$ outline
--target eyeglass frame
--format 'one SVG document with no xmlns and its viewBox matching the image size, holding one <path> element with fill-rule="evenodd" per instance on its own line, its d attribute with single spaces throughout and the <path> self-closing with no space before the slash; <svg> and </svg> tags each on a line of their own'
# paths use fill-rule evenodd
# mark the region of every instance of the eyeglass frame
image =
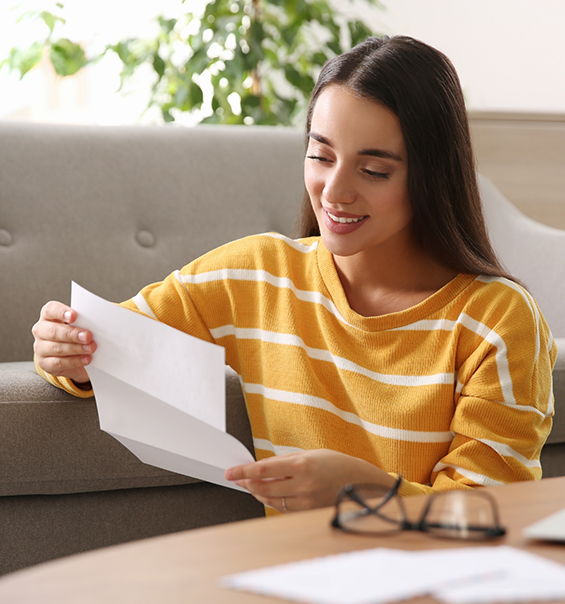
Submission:
<svg viewBox="0 0 565 604">
<path fill-rule="evenodd" d="M 490 503 L 493 515 L 493 522 L 492 526 L 481 531 L 475 539 L 467 537 L 457 536 L 440 535 L 430 529 L 431 525 L 426 523 L 426 518 L 434 500 L 445 493 L 436 493 L 429 495 L 425 506 L 417 522 L 411 522 L 408 518 L 403 500 L 398 492 L 403 479 L 400 475 L 393 486 L 381 497 L 377 506 L 372 508 L 358 495 L 357 490 L 363 487 L 379 486 L 375 484 L 348 484 L 343 487 L 338 494 L 335 505 L 336 511 L 331 523 L 332 527 L 348 533 L 364 536 L 382 536 L 403 531 L 417 531 L 436 536 L 473 541 L 484 541 L 493 539 L 506 535 L 506 529 L 500 525 L 498 507 L 494 498 L 488 493 L 474 491 L 473 494 L 481 497 Z M 341 525 L 339 519 L 339 506 L 348 494 L 353 501 L 358 503 L 371 513 L 386 521 L 397 524 L 397 529 L 389 531 L 358 531 L 349 529 Z M 398 521 L 379 515 L 378 510 L 395 497 L 397 497 L 402 518 Z M 440 523 L 433 528 L 443 528 Z M 357 496 L 351 498 L 352 493 Z M 444 526 L 447 530 L 449 527 Z"/>
</svg>

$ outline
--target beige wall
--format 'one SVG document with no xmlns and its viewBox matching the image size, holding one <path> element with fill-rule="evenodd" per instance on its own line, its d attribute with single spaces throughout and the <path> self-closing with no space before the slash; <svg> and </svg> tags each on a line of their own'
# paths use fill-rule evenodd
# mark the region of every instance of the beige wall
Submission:
<svg viewBox="0 0 565 604">
<path fill-rule="evenodd" d="M 492 113 L 470 112 L 471 128 L 480 172 L 491 179 L 500 191 L 524 213 L 538 221 L 556 228 L 565 229 L 565 115 Z"/>
</svg>

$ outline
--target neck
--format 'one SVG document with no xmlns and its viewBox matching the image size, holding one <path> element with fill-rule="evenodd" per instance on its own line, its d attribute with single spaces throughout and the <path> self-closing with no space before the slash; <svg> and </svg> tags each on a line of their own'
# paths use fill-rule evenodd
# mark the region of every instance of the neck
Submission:
<svg viewBox="0 0 565 604">
<path fill-rule="evenodd" d="M 335 265 L 350 306 L 354 311 L 363 316 L 376 316 L 405 310 L 421 302 L 439 290 L 456 276 L 457 272 L 441 265 L 432 259 L 414 244 L 397 249 L 373 249 L 350 256 L 334 256 Z"/>
</svg>

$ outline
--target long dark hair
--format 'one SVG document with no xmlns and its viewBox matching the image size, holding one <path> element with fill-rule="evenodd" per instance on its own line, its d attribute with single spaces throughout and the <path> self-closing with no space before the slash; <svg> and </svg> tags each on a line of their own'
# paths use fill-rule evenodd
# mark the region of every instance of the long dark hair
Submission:
<svg viewBox="0 0 565 604">
<path fill-rule="evenodd" d="M 410 37 L 395 36 L 391 38 L 371 37 L 351 50 L 328 61 L 324 66 L 311 96 L 307 117 L 307 134 L 310 130 L 313 112 L 318 97 L 328 85 L 335 84 L 345 86 L 359 97 L 383 104 L 395 113 L 399 120 L 408 156 L 408 192 L 413 214 L 413 232 L 422 249 L 443 266 L 466 273 L 502 276 L 515 280 L 504 270 L 490 243 L 484 220 L 476 176 L 476 168 L 466 109 L 458 76 L 451 62 L 439 51 Z M 307 194 L 299 218 L 298 228 L 302 237 L 320 235 L 319 228 Z"/>
</svg>

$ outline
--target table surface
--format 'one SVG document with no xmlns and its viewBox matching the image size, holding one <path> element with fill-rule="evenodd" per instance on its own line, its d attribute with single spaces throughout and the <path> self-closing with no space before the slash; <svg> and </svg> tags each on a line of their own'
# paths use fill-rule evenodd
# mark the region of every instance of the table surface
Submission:
<svg viewBox="0 0 565 604">
<path fill-rule="evenodd" d="M 268 518 L 263 518 L 172 534 L 72 556 L 13 573 L 0 579 L 0 602 L 8 604 L 28 603 L 38 604 L 102 603 L 139 604 L 161 602 L 168 604 L 204 603 L 259 604 L 281 602 L 281 600 L 220 588 L 219 579 L 225 575 L 287 562 L 349 551 L 378 547 L 390 547 L 410 550 L 470 546 L 461 542 L 436 539 L 422 533 L 408 532 L 385 537 L 365 537 L 345 534 L 330 527 L 333 508 L 316 510 Z M 489 543 L 512 545 L 565 564 L 565 544 L 526 540 L 521 533 L 524 527 L 560 509 L 565 507 L 565 476 L 486 489 L 494 496 L 500 506 L 501 522 L 507 529 L 507 535 Z M 418 512 L 425 500 L 424 496 L 405 499 L 410 517 Z M 412 603 L 434 602 L 426 598 L 419 598 Z"/>
</svg>

